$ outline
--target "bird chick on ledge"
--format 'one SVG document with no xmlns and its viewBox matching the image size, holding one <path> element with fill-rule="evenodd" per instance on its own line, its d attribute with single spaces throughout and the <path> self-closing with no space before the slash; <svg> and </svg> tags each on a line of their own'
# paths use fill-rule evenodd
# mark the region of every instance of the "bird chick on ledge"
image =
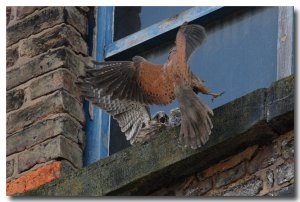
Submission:
<svg viewBox="0 0 300 202">
<path fill-rule="evenodd" d="M 199 79 L 191 72 L 188 61 L 193 52 L 206 40 L 206 36 L 205 29 L 200 25 L 184 23 L 179 29 L 175 41 L 175 45 L 171 50 L 168 58 L 165 64 L 154 64 L 139 56 L 132 57 L 132 61 L 112 61 L 98 62 L 94 61 L 94 65 L 99 65 L 101 69 L 96 69 L 92 67 L 87 67 L 85 76 L 79 79 L 77 83 L 84 97 L 89 100 L 94 104 L 107 111 L 112 117 L 118 121 L 121 131 L 125 133 L 127 139 L 132 144 L 138 141 L 137 135 L 144 126 L 148 126 L 151 122 L 149 110 L 149 105 L 166 105 L 170 103 L 175 99 L 179 100 L 181 116 L 179 140 L 184 145 L 195 149 L 202 146 L 207 142 L 213 126 L 211 119 L 213 112 L 208 105 L 195 94 L 199 92 L 209 95 L 214 99 L 224 93 L 213 93 L 205 86 L 203 81 Z"/>
</svg>

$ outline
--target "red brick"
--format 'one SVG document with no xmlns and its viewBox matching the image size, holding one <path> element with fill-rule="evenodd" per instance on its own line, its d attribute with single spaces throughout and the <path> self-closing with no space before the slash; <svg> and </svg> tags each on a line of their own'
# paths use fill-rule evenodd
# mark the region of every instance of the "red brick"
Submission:
<svg viewBox="0 0 300 202">
<path fill-rule="evenodd" d="M 60 174 L 61 165 L 59 161 L 56 161 L 52 163 L 39 168 L 26 174 L 22 176 L 17 179 L 13 180 L 6 184 L 6 194 L 8 195 L 12 195 L 16 193 L 22 193 L 36 188 L 55 179 L 59 178 Z"/>
</svg>

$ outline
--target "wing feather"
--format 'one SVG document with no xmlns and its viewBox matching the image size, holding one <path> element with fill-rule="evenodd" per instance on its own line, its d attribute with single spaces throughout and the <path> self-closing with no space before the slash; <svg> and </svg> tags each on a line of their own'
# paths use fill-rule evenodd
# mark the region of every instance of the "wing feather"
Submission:
<svg viewBox="0 0 300 202">
<path fill-rule="evenodd" d="M 207 37 L 205 29 L 202 25 L 192 24 L 188 25 L 187 23 L 184 23 L 179 29 L 179 30 L 176 36 L 176 51 L 178 54 L 178 56 L 183 56 L 185 60 L 183 61 L 188 61 L 188 60 L 194 51 L 202 44 L 203 44 Z"/>
<path fill-rule="evenodd" d="M 128 101 L 117 99 L 112 99 L 111 95 L 105 95 L 102 89 L 96 88 L 90 83 L 83 80 L 76 83 L 81 90 L 82 94 L 86 99 L 91 101 L 92 103 L 106 111 L 115 119 L 116 119 L 120 127 L 122 132 L 124 132 L 127 140 L 131 140 L 134 139 L 138 132 L 142 127 L 143 124 L 147 124 L 150 119 L 150 113 L 148 107 L 142 104 L 136 102 Z"/>
<path fill-rule="evenodd" d="M 95 88 L 102 89 L 102 94 L 107 95 L 111 95 L 113 99 L 128 100 L 137 102 L 148 105 L 149 104 L 158 104 L 162 105 L 169 104 L 174 98 L 174 96 L 170 96 L 173 92 L 168 92 L 171 88 L 165 85 L 168 85 L 164 74 L 163 65 L 159 65 L 153 64 L 143 58 L 139 56 L 134 56 L 132 61 L 100 62 L 96 62 L 94 63 L 100 65 L 100 69 L 92 69 L 88 68 L 86 76 L 82 79 L 86 82 L 91 84 Z"/>
</svg>

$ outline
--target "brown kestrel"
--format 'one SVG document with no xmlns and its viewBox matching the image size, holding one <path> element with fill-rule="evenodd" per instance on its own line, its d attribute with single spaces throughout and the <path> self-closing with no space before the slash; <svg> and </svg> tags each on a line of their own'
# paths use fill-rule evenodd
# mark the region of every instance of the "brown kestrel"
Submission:
<svg viewBox="0 0 300 202">
<path fill-rule="evenodd" d="M 171 49 L 168 59 L 165 64 L 154 64 L 139 56 L 132 57 L 132 61 L 119 61 L 95 62 L 95 64 L 100 65 L 100 69 L 87 68 L 86 75 L 78 83 L 82 91 L 82 95 L 96 105 L 107 111 L 111 116 L 117 120 L 122 130 L 125 134 L 128 140 L 133 144 L 137 133 L 151 123 L 148 104 L 165 105 L 171 103 L 175 98 L 180 102 L 181 122 L 181 126 L 179 138 L 184 145 L 193 148 L 200 147 L 206 143 L 211 132 L 213 125 L 211 119 L 213 111 L 195 94 L 199 92 L 210 95 L 212 95 L 214 99 L 224 93 L 211 93 L 209 89 L 204 85 L 203 81 L 197 78 L 191 71 L 187 62 L 193 52 L 205 41 L 206 37 L 205 29 L 200 25 L 184 23 L 180 28 L 176 36 L 175 47 Z"/>
</svg>

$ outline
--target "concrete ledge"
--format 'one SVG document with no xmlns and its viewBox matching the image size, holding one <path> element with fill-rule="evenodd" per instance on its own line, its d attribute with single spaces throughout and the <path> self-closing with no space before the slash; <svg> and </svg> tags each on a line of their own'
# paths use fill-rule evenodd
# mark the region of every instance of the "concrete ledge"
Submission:
<svg viewBox="0 0 300 202">
<path fill-rule="evenodd" d="M 24 195 L 31 196 L 39 196 L 43 195 L 52 196 L 91 196 L 114 195 L 146 195 L 164 185 L 176 179 L 207 167 L 212 164 L 244 148 L 254 144 L 262 144 L 267 143 L 277 136 L 294 128 L 294 76 L 291 76 L 276 82 L 269 89 L 259 89 L 218 108 L 214 110 L 215 115 L 214 120 L 214 129 L 211 138 L 205 146 L 196 150 L 179 148 L 177 142 L 177 136 L 180 128 L 175 128 L 164 131 L 160 136 L 142 145 L 133 146 L 88 166 L 69 176 L 56 180 L 37 189 L 27 193 Z"/>
</svg>

